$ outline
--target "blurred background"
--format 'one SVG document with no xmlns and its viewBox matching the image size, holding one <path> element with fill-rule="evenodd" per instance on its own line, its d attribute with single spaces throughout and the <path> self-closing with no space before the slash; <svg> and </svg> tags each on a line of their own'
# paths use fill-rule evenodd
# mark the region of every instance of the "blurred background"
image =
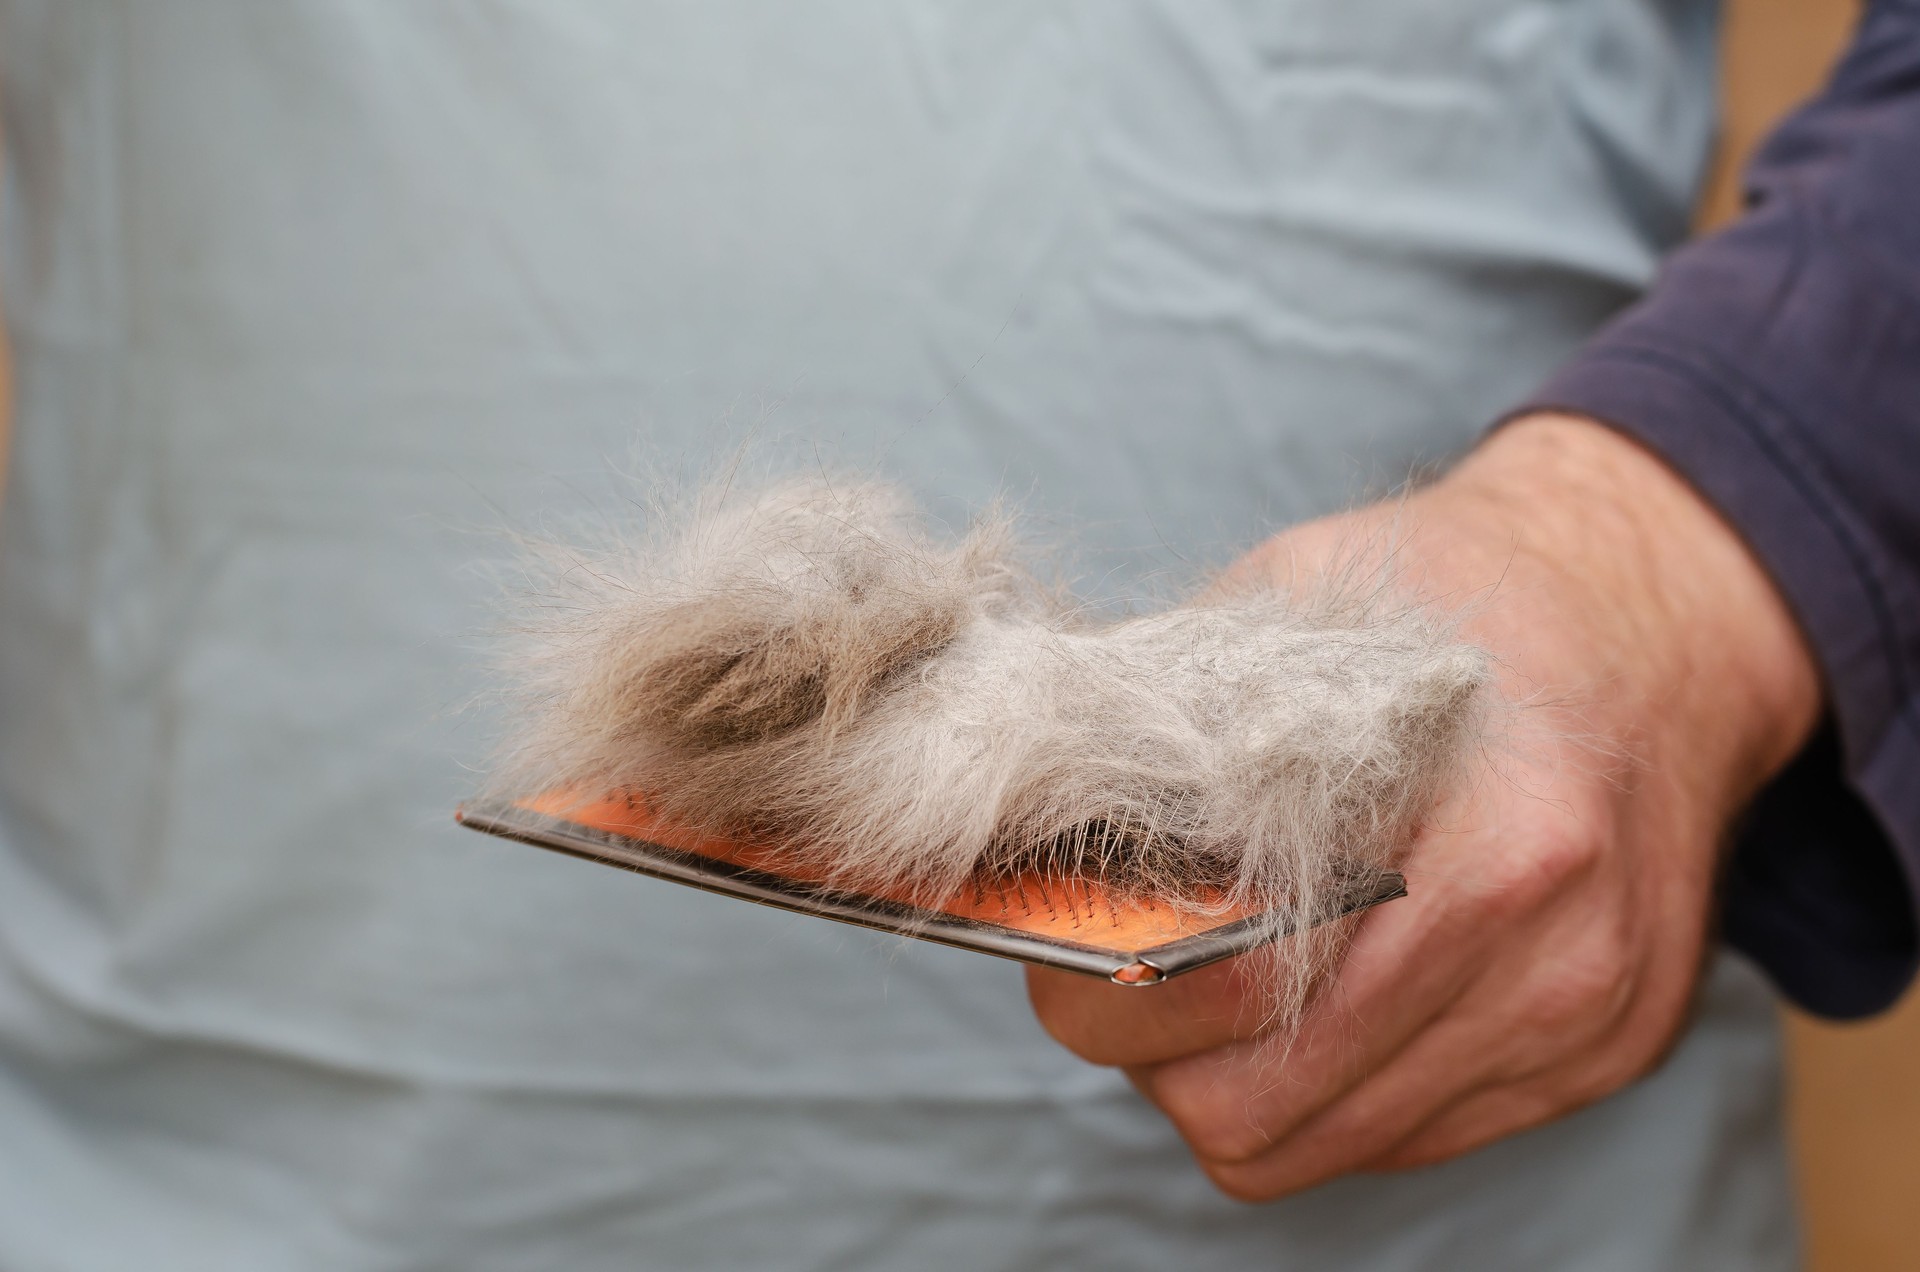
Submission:
<svg viewBox="0 0 1920 1272">
<path fill-rule="evenodd" d="M 1920 1180 L 1920 997 L 1910 993 L 1894 1013 L 1863 1024 L 1837 1026 L 1787 1012 L 1791 1116 L 1807 1236 L 1810 1272 L 1885 1272 L 1913 1268 L 1920 1225 L 1913 1203 L 1914 1187 Z M 1700 211 L 1703 228 L 1719 224 L 1739 211 L 1737 170 L 1777 117 L 1816 88 L 1842 47 L 1859 12 L 1858 0 L 1728 0 L 1723 51 L 1723 130 L 1716 172 Z"/>
<path fill-rule="evenodd" d="M 1786 1012 L 1791 1081 L 1790 1109 L 1807 1235 L 1810 1272 L 1891 1272 L 1912 1267 L 1920 1230 L 1912 1193 L 1920 1178 L 1920 1037 L 1920 996 L 1910 994 L 1898 1009 L 1866 1024 L 1836 1025 Z M 1728 0 L 1722 79 L 1724 122 L 1717 167 L 1701 205 L 1700 224 L 1707 229 L 1738 214 L 1738 173 L 1747 155 L 1779 116 L 1815 88 L 1832 64 L 1858 14 L 1857 0 Z M 4 342 L 0 342 L 0 477 L 4 476 L 7 380 Z"/>
</svg>

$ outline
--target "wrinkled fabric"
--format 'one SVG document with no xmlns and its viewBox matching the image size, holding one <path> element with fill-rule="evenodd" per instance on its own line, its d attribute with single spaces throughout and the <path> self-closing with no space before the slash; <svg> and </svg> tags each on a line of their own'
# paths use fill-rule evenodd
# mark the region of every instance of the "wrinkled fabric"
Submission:
<svg viewBox="0 0 1920 1272">
<path fill-rule="evenodd" d="M 1750 970 L 1723 963 L 1692 1031 L 1660 1073 L 1578 1116 L 1433 1171 L 1344 1181 L 1277 1206 L 1240 1207 L 1212 1193 L 1167 1125 L 1113 1073 L 1081 1065 L 1041 1035 L 1013 966 L 753 908 L 455 830 L 449 819 L 491 740 L 483 653 L 513 537 L 632 512 L 619 468 L 695 469 L 751 434 L 805 462 L 843 462 L 892 474 L 951 516 L 1003 489 L 1081 544 L 1090 587 L 1121 595 L 1444 460 L 1646 282 L 1685 224 L 1709 129 L 1711 10 L 1694 2 L 1462 0 L 1444 5 L 997 3 L 643 4 L 6 0 L 0 6 L 6 176 L 1 283 L 16 355 L 16 441 L 0 536 L 0 1211 L 0 1267 L 81 1269 L 1118 1268 L 1777 1268 L 1793 1263 L 1770 1003 Z"/>
<path fill-rule="evenodd" d="M 1829 714 L 1820 735 L 1759 801 L 1733 857 L 1727 931 L 1796 1001 L 1821 1014 L 1860 1017 L 1892 1006 L 1920 964 L 1920 502 L 1920 87 L 1920 2 L 1875 0 L 1828 85 L 1769 138 L 1746 173 L 1750 212 L 1733 226 L 1677 253 L 1652 294 L 1598 337 L 1534 396 L 1533 406 L 1591 414 L 1640 439 L 1692 481 L 1744 537 L 1791 607 L 1822 674 Z"/>
</svg>

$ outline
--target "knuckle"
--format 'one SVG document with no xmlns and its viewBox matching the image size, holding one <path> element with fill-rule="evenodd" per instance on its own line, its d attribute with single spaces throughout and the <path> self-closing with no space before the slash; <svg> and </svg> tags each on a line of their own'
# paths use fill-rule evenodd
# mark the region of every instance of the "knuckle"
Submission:
<svg viewBox="0 0 1920 1272">
<path fill-rule="evenodd" d="M 1227 1087 L 1198 1075 L 1175 1069 L 1157 1073 L 1151 1085 L 1154 1100 L 1205 1169 L 1230 1170 L 1247 1162 L 1269 1147 L 1271 1142 L 1255 1122 L 1245 1101 Z"/>
<path fill-rule="evenodd" d="M 1560 1084 L 1559 1103 L 1563 1112 L 1593 1104 L 1644 1078 L 1660 1066 L 1666 1055 L 1665 1046 L 1635 1032 L 1598 1049 Z"/>
<path fill-rule="evenodd" d="M 1562 951 L 1543 966 L 1523 1009 L 1523 1025 L 1536 1033 L 1567 1037 L 1570 1042 L 1608 1031 L 1626 1013 L 1634 990 L 1633 966 L 1624 940 L 1602 928 L 1584 937 L 1575 947 Z"/>
<path fill-rule="evenodd" d="M 1243 1114 L 1237 1121 L 1216 1116 L 1197 1121 L 1184 1128 L 1182 1134 L 1196 1156 L 1206 1162 L 1225 1168 L 1244 1166 L 1270 1146 L 1272 1142 L 1246 1121 Z"/>
<path fill-rule="evenodd" d="M 1453 1148 L 1441 1141 L 1422 1139 L 1403 1144 L 1369 1162 L 1362 1168 L 1368 1174 L 1395 1174 L 1422 1169 L 1451 1159 L 1466 1150 Z"/>
<path fill-rule="evenodd" d="M 1082 1016 L 1072 1013 L 1052 1013 L 1040 1012 L 1039 1018 L 1047 1034 L 1073 1055 L 1087 1063 L 1104 1067 L 1113 1067 L 1125 1063 L 1125 1058 L 1116 1054 L 1110 1042 Z"/>
<path fill-rule="evenodd" d="M 1203 1173 L 1215 1189 L 1229 1199 L 1243 1204 L 1252 1205 L 1273 1199 L 1274 1191 L 1262 1187 L 1255 1175 L 1244 1163 L 1217 1162 L 1201 1159 L 1200 1164 Z"/>
<path fill-rule="evenodd" d="M 1052 1039 L 1077 1057 L 1095 1065 L 1112 1065 L 1123 1061 L 1109 1054 L 1111 1030 L 1101 1028 L 1098 1013 L 1081 988 L 1061 981 L 1060 974 L 1040 975 L 1029 974 L 1028 985 L 1030 1004 L 1037 1020 Z"/>
<path fill-rule="evenodd" d="M 1682 1021 L 1675 1022 L 1643 1032 L 1637 1031 L 1598 1057 L 1591 1084 L 1594 1099 L 1601 1098 L 1650 1075 L 1665 1062 L 1678 1036 Z"/>
<path fill-rule="evenodd" d="M 1134 989 L 1097 983 L 1077 974 L 1060 972 L 1029 972 L 1029 998 L 1036 1017 L 1049 1036 L 1083 1060 L 1102 1066 L 1139 1066 L 1164 1062 L 1216 1048 L 1237 1036 L 1244 1014 L 1244 994 L 1233 980 L 1197 976 L 1193 985 L 1146 994 Z"/>
<path fill-rule="evenodd" d="M 1536 907 L 1572 883 L 1589 875 L 1601 861 L 1605 848 L 1605 837 L 1595 829 L 1569 819 L 1553 818 L 1516 840 L 1506 856 L 1503 885 L 1494 905 L 1509 913 L 1523 913 Z"/>
<path fill-rule="evenodd" d="M 1613 1094 L 1643 1077 L 1654 1065 L 1653 1059 L 1634 1052 L 1615 1051 L 1596 1060 L 1570 1089 L 1568 1102 L 1569 1110 L 1593 1104 Z"/>
</svg>

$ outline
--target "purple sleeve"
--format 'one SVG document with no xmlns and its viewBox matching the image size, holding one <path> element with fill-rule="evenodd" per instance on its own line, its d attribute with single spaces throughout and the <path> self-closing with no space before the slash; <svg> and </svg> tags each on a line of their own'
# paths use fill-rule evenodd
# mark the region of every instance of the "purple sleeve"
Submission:
<svg viewBox="0 0 1920 1272">
<path fill-rule="evenodd" d="M 1823 672 L 1829 716 L 1820 734 L 1744 819 L 1726 884 L 1725 932 L 1803 1006 L 1830 1016 L 1862 1015 L 1890 1005 L 1912 977 L 1917 958 L 1915 913 L 1920 879 L 1920 0 L 1881 0 L 1868 8 L 1855 41 L 1827 87 L 1771 136 L 1747 172 L 1748 211 L 1737 223 L 1674 254 L 1648 296 L 1611 323 L 1521 409 L 1573 411 L 1607 423 L 1659 452 L 1742 533 L 1794 611 Z"/>
</svg>

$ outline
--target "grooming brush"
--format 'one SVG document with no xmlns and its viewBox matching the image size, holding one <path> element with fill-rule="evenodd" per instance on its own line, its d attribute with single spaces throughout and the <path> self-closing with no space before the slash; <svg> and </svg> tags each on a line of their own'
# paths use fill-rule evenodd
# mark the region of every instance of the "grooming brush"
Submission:
<svg viewBox="0 0 1920 1272">
<path fill-rule="evenodd" d="M 980 878 L 934 906 L 905 897 L 826 886 L 817 875 L 784 858 L 778 848 L 686 833 L 664 823 L 637 797 L 617 795 L 595 799 L 564 793 L 526 800 L 485 799 L 461 807 L 455 820 L 472 829 L 742 900 L 1020 961 L 1108 979 L 1126 986 L 1148 986 L 1278 940 L 1292 933 L 1292 920 L 1282 914 L 1160 901 L 1117 892 L 1094 879 L 1030 871 L 1010 877 Z M 1371 874 L 1335 899 L 1324 922 L 1406 895 L 1401 874 Z"/>
</svg>

